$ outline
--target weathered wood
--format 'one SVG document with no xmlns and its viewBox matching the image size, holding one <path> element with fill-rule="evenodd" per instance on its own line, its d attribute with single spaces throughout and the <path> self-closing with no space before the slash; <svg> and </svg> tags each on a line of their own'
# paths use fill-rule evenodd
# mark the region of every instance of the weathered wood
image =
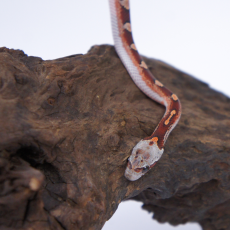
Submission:
<svg viewBox="0 0 230 230">
<path fill-rule="evenodd" d="M 178 125 L 171 134 L 167 142 L 164 155 L 152 170 L 136 182 L 130 182 L 123 176 L 128 157 L 133 147 L 140 139 L 152 133 L 164 112 L 164 107 L 147 98 L 134 84 L 111 46 L 95 46 L 85 55 L 74 55 L 54 60 L 45 61 L 37 57 L 29 57 L 21 51 L 0 48 L 0 164 L 1 172 L 0 195 L 0 221 L 1 229 L 87 229 L 98 230 L 112 216 L 120 202 L 130 198 L 143 201 L 145 210 L 154 211 L 154 218 L 161 222 L 168 222 L 175 225 L 192 221 L 199 222 L 206 229 L 230 229 L 230 99 L 222 94 L 210 89 L 208 85 L 160 61 L 144 58 L 153 74 L 164 84 L 179 96 L 183 107 L 182 117 Z"/>
</svg>

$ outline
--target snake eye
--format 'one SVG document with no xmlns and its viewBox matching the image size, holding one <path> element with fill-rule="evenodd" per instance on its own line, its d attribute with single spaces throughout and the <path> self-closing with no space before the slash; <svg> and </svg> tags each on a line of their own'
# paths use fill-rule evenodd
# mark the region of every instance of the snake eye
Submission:
<svg viewBox="0 0 230 230">
<path fill-rule="evenodd" d="M 130 161 L 128 161 L 127 167 L 130 169 L 132 169 L 132 165 Z"/>
<path fill-rule="evenodd" d="M 145 173 L 151 168 L 148 166 L 142 168 L 142 173 Z"/>
</svg>

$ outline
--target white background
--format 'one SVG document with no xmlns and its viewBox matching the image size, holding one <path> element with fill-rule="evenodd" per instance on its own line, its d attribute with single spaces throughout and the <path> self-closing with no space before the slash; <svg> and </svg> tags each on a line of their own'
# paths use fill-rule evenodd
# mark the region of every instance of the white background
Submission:
<svg viewBox="0 0 230 230">
<path fill-rule="evenodd" d="M 131 0 L 131 8 L 132 26 L 135 43 L 141 54 L 162 60 L 188 73 L 205 82 L 209 83 L 211 87 L 230 96 L 229 86 L 230 76 L 229 66 L 230 56 L 230 0 L 194 0 L 190 1 L 180 0 Z M 110 25 L 109 9 L 107 0 L 32 0 L 0 0 L 0 46 L 16 49 L 21 49 L 28 55 L 41 57 L 45 60 L 81 53 L 86 53 L 93 44 L 113 44 Z M 188 229 L 197 230 L 201 228 L 197 225 L 182 225 L 176 228 L 166 225 L 160 225 L 151 219 L 151 215 L 140 209 L 140 203 L 134 202 L 125 202 L 120 205 L 118 210 L 111 220 L 106 223 L 103 230 L 124 229 L 138 230 L 143 229 L 178 229 L 183 230 Z"/>
</svg>

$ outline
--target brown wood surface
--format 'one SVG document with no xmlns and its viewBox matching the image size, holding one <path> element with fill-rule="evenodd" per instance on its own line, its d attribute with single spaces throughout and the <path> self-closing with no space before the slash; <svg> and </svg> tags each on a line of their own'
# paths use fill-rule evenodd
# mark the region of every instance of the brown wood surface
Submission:
<svg viewBox="0 0 230 230">
<path fill-rule="evenodd" d="M 153 169 L 136 182 L 129 182 L 123 175 L 131 150 L 140 139 L 150 135 L 164 114 L 164 107 L 149 99 L 134 85 L 112 46 L 94 46 L 86 55 L 74 55 L 54 60 L 45 61 L 37 57 L 29 57 L 19 50 L 0 48 L 0 221 L 0 229 L 67 229 L 99 230 L 117 209 L 119 203 L 127 199 L 141 200 L 145 209 L 154 212 L 154 218 L 161 222 L 168 222 L 174 225 L 191 221 L 200 223 L 205 230 L 230 229 L 230 99 L 220 93 L 210 89 L 208 85 L 165 63 L 157 60 L 144 58 L 151 71 L 160 81 L 180 98 L 182 105 L 182 116 L 178 125 L 169 136 L 163 156 Z"/>
</svg>

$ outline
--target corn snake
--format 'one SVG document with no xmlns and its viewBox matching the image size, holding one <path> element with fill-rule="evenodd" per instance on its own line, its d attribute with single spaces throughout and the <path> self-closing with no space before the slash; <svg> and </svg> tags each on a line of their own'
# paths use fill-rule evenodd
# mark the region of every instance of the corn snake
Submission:
<svg viewBox="0 0 230 230">
<path fill-rule="evenodd" d="M 116 51 L 123 64 L 131 77 L 140 90 L 146 94 L 147 96 L 166 107 L 165 113 L 151 136 L 144 138 L 134 147 L 130 156 L 128 162 L 125 172 L 125 177 L 132 182 L 138 179 L 152 168 L 160 158 L 162 155 L 164 150 L 164 146 L 169 134 L 177 124 L 181 115 L 181 105 L 177 96 L 169 90 L 159 81 L 152 75 L 147 66 L 140 56 L 135 45 L 133 40 L 130 19 L 130 13 L 129 0 L 109 0 L 111 17 L 113 37 Z"/>
</svg>

